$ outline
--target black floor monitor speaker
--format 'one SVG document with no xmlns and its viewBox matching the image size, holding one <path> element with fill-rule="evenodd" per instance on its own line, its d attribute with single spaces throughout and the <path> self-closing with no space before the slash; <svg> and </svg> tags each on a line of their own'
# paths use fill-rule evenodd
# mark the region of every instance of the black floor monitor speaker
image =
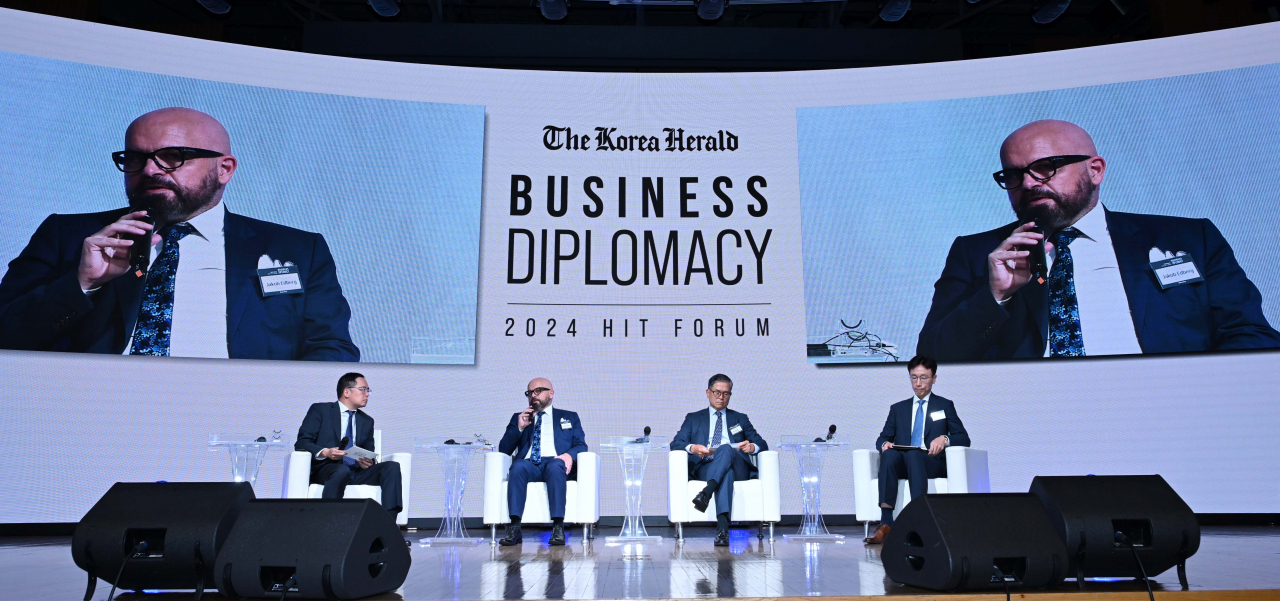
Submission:
<svg viewBox="0 0 1280 601">
<path fill-rule="evenodd" d="M 128 590 L 153 589 L 203 589 L 206 584 L 212 585 L 214 564 L 218 552 L 242 508 L 256 496 L 250 483 L 176 483 L 115 483 L 81 520 L 73 533 L 72 551 L 75 564 L 90 574 L 86 599 L 91 598 L 97 577 Z M 129 562 L 125 571 L 120 571 L 127 557 Z"/>
<path fill-rule="evenodd" d="M 895 582 L 938 591 L 952 591 L 1012 587 L 1046 587 L 1059 584 L 1065 576 L 1067 567 L 1066 549 L 1054 531 L 1037 496 L 1025 493 L 983 493 L 979 494 L 932 494 L 913 499 L 902 511 L 892 525 L 881 554 L 886 574 Z"/>
<path fill-rule="evenodd" d="M 1069 572 L 1082 582 L 1084 577 L 1134 577 L 1155 576 L 1179 565 L 1179 578 L 1186 587 L 1185 560 L 1197 551 L 1200 543 L 1200 530 L 1195 514 L 1160 475 L 1141 476 L 1038 476 L 1033 480 L 1029 491 L 1039 497 L 1058 535 L 1066 546 L 1070 563 Z"/>
<path fill-rule="evenodd" d="M 411 563 L 411 556 L 403 536 L 391 515 L 375 501 L 367 499 L 273 499 L 255 501 L 246 505 L 216 561 L 215 581 L 220 592 L 227 597 L 280 597 L 287 592 L 288 598 L 356 599 L 395 590 L 405 582 Z"/>
</svg>

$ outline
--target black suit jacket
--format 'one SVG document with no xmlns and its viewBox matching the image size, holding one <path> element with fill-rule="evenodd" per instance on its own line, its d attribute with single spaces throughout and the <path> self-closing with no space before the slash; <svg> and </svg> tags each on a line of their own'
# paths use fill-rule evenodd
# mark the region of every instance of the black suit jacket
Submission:
<svg viewBox="0 0 1280 601">
<path fill-rule="evenodd" d="M 322 449 L 337 447 L 345 433 L 341 429 L 341 412 L 347 410 L 338 401 L 316 403 L 311 405 L 299 429 L 295 445 L 295 450 L 308 452 L 311 456 L 311 473 L 313 477 L 324 465 L 339 461 L 320 458 L 316 456 Z M 355 416 L 356 420 L 353 429 L 355 436 L 354 445 L 373 452 L 377 453 L 374 436 L 374 419 L 361 410 L 357 410 Z"/>
<path fill-rule="evenodd" d="M 1103 208 L 1139 343 L 1143 353 L 1157 353 L 1235 349 L 1280 348 L 1280 334 L 1270 326 L 1261 309 L 1261 294 L 1241 269 L 1229 244 L 1209 220 L 1113 212 Z M 932 305 L 919 336 L 917 354 L 933 356 L 942 361 L 1043 357 L 1048 331 L 1048 288 L 1034 280 L 1018 290 L 1002 308 L 990 293 L 987 257 L 1019 224 L 1012 223 L 995 230 L 955 239 L 935 289 Z M 1205 281 L 1162 290 L 1149 264 L 1152 247 L 1171 252 L 1186 251 L 1192 258 Z"/>
<path fill-rule="evenodd" d="M 711 427 L 709 408 L 687 414 L 679 430 L 670 444 L 670 450 L 683 450 L 690 444 L 706 445 L 710 439 Z M 734 443 L 749 441 L 757 447 L 757 452 L 768 450 L 767 443 L 754 428 L 746 414 L 725 408 L 725 425 L 730 441 Z M 688 457 L 690 477 L 693 477 L 697 466 L 704 459 L 690 453 Z M 750 465 L 750 471 L 755 472 L 756 465 Z M 734 431 L 737 426 L 738 432 Z"/>
<path fill-rule="evenodd" d="M 226 212 L 224 226 L 226 273 L 228 353 L 230 358 L 359 361 L 359 352 L 349 333 L 350 309 L 337 279 L 335 262 L 321 235 Z M 83 241 L 130 210 L 126 208 L 100 213 L 49 216 L 37 229 L 26 248 L 11 262 L 0 284 L 0 348 L 7 349 L 119 354 L 126 348 L 138 314 L 144 280 L 128 273 L 108 282 L 91 297 L 80 291 L 77 275 Z M 260 256 L 299 265 L 303 293 L 262 297 L 256 271 Z"/>
<path fill-rule="evenodd" d="M 953 402 L 936 394 L 932 394 L 925 408 L 928 413 L 925 417 L 925 426 L 923 438 L 926 447 L 937 437 L 945 435 L 949 437 L 950 446 L 970 446 L 970 439 L 955 409 Z M 892 442 L 897 445 L 911 445 L 912 405 L 915 401 L 914 397 L 893 404 L 883 429 L 875 444 L 875 449 L 881 452 L 884 442 Z M 937 411 L 943 411 L 946 415 L 944 420 L 933 420 L 931 414 Z"/>
</svg>

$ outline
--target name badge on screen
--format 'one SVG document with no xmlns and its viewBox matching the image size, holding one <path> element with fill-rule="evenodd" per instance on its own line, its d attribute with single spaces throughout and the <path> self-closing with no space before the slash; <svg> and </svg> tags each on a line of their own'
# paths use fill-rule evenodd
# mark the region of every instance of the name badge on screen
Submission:
<svg viewBox="0 0 1280 601">
<path fill-rule="evenodd" d="M 945 412 L 940 410 L 941 411 L 937 411 L 931 412 L 930 416 L 933 421 L 945 420 L 946 418 Z"/>
<path fill-rule="evenodd" d="M 286 266 L 257 269 L 257 271 L 263 296 L 266 297 L 284 294 L 300 294 L 304 291 L 300 281 L 299 269 L 295 264 Z"/>
<path fill-rule="evenodd" d="M 572 423 L 565 419 L 561 419 L 560 426 L 562 430 L 572 429 Z"/>
<path fill-rule="evenodd" d="M 739 434 L 743 431 L 740 425 L 735 425 L 730 428 L 729 432 L 732 434 Z"/>
<path fill-rule="evenodd" d="M 1156 275 L 1162 289 L 1167 289 L 1181 285 L 1204 281 L 1191 257 L 1186 255 L 1180 255 L 1172 258 L 1151 262 L 1150 265 Z"/>
</svg>

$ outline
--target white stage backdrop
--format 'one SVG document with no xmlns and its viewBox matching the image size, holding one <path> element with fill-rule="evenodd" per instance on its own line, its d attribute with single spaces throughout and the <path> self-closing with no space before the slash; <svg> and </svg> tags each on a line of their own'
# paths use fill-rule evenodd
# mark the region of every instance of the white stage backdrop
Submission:
<svg viewBox="0 0 1280 601">
<path fill-rule="evenodd" d="M 204 447 L 212 432 L 294 433 L 309 403 L 332 400 L 335 381 L 344 371 L 361 371 L 375 390 L 367 409 L 383 430 L 385 451 L 409 450 L 415 436 L 499 437 L 530 377 L 545 376 L 555 382 L 558 407 L 580 412 L 590 446 L 611 435 L 637 435 L 649 425 L 658 439 L 669 440 L 687 412 L 705 407 L 706 378 L 721 371 L 736 380 L 732 407 L 747 413 L 771 445 L 786 434 L 821 435 L 833 422 L 853 448 L 870 448 L 892 403 L 910 394 L 905 365 L 816 366 L 805 358 L 806 317 L 797 111 L 810 108 L 944 100 L 1097 86 L 1280 63 L 1280 25 L 1274 24 L 1176 38 L 1020 57 L 875 69 L 769 74 L 597 74 L 471 69 L 374 62 L 256 49 L 0 10 L 0 51 L 59 61 L 231 84 L 297 92 L 485 107 L 483 182 L 474 365 L 348 364 L 140 357 L 0 351 L 0 373 L 11 390 L 0 430 L 9 471 L 0 482 L 0 523 L 76 521 L 114 481 L 227 480 L 229 461 Z M 1267 443 L 1280 414 L 1275 351 L 1244 353 L 941 365 L 936 392 L 954 400 L 976 447 L 989 450 L 993 491 L 1025 491 L 1035 474 L 1162 474 L 1197 512 L 1279 512 L 1280 460 Z M 436 517 L 443 511 L 438 462 L 424 454 L 415 458 L 411 517 Z M 823 509 L 830 514 L 854 513 L 851 458 L 842 452 L 825 463 Z M 424 279 L 421 273 L 381 269 L 371 257 L 336 257 L 340 274 L 379 273 L 397 287 Z M 646 484 L 645 513 L 665 514 L 665 455 L 654 455 Z M 57 173 L 0 169 L 0 189 L 53 188 Z M 620 466 L 604 462 L 602 514 L 622 514 Z M 783 455 L 783 513 L 800 513 L 795 459 Z M 264 465 L 256 489 L 261 497 L 279 496 L 283 456 L 275 454 Z M 55 198 L 8 226 L 11 240 L 27 240 L 33 223 L 59 209 Z M 895 227 L 933 212 L 899 204 L 878 217 Z M 949 238 L 916 245 L 909 238 L 884 240 L 905 254 L 947 246 Z M 352 233 L 375 243 L 413 228 L 367 227 Z M 475 460 L 467 515 L 480 516 L 480 459 Z M 97 150 L 71 147 L 55 160 L 76 164 Z M 1269 214 L 1271 197 L 1239 198 L 1240 204 Z M 982 211 L 997 214 L 1004 196 L 992 186 Z M 982 160 L 963 159 L 989 172 L 999 168 L 993 147 Z M 37 131 L 46 124 L 35 119 L 3 126 Z M 385 156 L 393 160 L 415 151 L 397 143 Z M 118 91 L 100 90 L 96 102 L 110 107 Z M 922 257 L 931 280 L 941 257 Z M 1227 237 L 1276 235 L 1243 228 Z M 1241 257 L 1244 266 L 1267 264 L 1265 257 Z M 1217 96 L 1236 103 L 1232 89 L 1218 89 Z M 1276 156 L 1253 156 L 1265 166 Z"/>
</svg>

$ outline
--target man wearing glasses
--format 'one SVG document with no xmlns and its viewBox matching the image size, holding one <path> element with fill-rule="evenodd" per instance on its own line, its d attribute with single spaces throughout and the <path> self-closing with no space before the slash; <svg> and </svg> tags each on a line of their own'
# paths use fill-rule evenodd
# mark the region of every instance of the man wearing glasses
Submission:
<svg viewBox="0 0 1280 601">
<path fill-rule="evenodd" d="M 907 363 L 914 397 L 892 405 L 884 427 L 876 442 L 876 447 L 881 453 L 878 476 L 880 506 L 882 510 L 881 524 L 865 542 L 869 544 L 883 544 L 894 519 L 893 514 L 898 495 L 899 481 L 904 478 L 908 480 L 911 498 L 917 498 L 927 493 L 929 479 L 947 477 L 947 468 L 944 453 L 947 446 L 970 446 L 970 440 L 952 402 L 931 392 L 936 379 L 937 362 L 932 358 L 927 356 L 916 356 Z"/>
<path fill-rule="evenodd" d="M 714 546 L 727 546 L 729 521 L 733 499 L 734 482 L 748 479 L 757 472 L 752 456 L 768 449 L 767 442 L 756 432 L 746 414 L 727 409 L 732 395 L 732 380 L 724 374 L 715 374 L 709 379 L 706 392 L 710 408 L 689 413 L 670 445 L 670 450 L 685 450 L 688 454 L 688 466 L 690 479 L 706 481 L 706 486 L 691 500 L 698 512 L 705 512 L 710 502 L 714 498 L 716 509 L 717 530 L 714 541 Z"/>
<path fill-rule="evenodd" d="M 357 460 L 346 455 L 353 446 L 377 454 L 374 435 L 374 419 L 363 411 L 372 391 L 365 377 L 358 373 L 347 373 L 340 378 L 337 385 L 338 401 L 317 403 L 311 406 L 298 431 L 295 449 L 312 454 L 310 482 L 323 485 L 322 499 L 342 499 L 347 485 L 378 485 L 381 489 L 382 506 L 391 514 L 393 521 L 402 509 L 401 471 L 398 462 L 376 462 L 372 459 L 363 457 Z"/>
<path fill-rule="evenodd" d="M 997 184 L 1005 190 L 1018 221 L 988 232 L 957 238 L 951 249 L 918 340 L 917 352 L 948 360 L 966 360 L 1155 353 L 1280 347 L 1280 335 L 1270 326 L 1261 309 L 1261 295 L 1238 264 L 1227 241 L 1209 220 L 1115 212 L 1099 205 L 1099 192 L 1107 165 L 1086 131 L 1066 121 L 1046 120 L 1026 124 L 1007 137 L 999 152 L 1004 169 L 993 174 Z"/>
<path fill-rule="evenodd" d="M 146 113 L 130 124 L 125 133 L 125 149 L 111 156 L 122 173 L 129 207 L 93 214 L 50 215 L 38 228 L 27 247 L 11 263 L 0 284 L 0 347 L 12 349 L 191 357 L 359 361 L 359 351 L 348 332 L 350 309 L 337 280 L 335 263 L 322 236 L 230 213 L 220 201 L 237 168 L 226 129 L 211 116 L 191 109 L 169 108 Z"/>
<path fill-rule="evenodd" d="M 502 547 L 518 545 L 522 542 L 521 517 L 524 511 L 528 482 L 545 482 L 553 525 L 549 544 L 553 546 L 564 545 L 566 541 L 563 526 L 566 503 L 567 480 L 577 477 L 574 471 L 577 455 L 588 450 L 583 430 L 577 413 L 551 407 L 555 392 L 550 381 L 545 378 L 535 378 L 529 382 L 524 393 L 529 405 L 513 415 L 498 445 L 498 451 L 513 456 L 508 479 L 507 501 L 511 521 L 499 543 Z"/>
</svg>

